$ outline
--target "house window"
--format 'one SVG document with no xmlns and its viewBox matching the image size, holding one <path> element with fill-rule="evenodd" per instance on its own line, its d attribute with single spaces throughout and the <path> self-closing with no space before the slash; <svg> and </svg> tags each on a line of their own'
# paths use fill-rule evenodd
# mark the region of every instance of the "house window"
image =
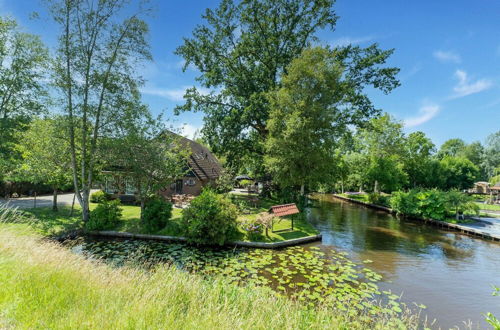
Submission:
<svg viewBox="0 0 500 330">
<path fill-rule="evenodd" d="M 114 194 L 118 192 L 118 186 L 117 186 L 115 178 L 111 176 L 107 176 L 106 179 L 105 190 L 107 193 Z"/>
<path fill-rule="evenodd" d="M 188 179 L 185 181 L 186 185 L 190 186 L 194 186 L 196 184 L 196 180 L 191 178 L 189 179 Z"/>
<path fill-rule="evenodd" d="M 128 195 L 135 195 L 136 191 L 135 185 L 134 185 L 132 180 L 128 179 L 125 182 L 125 194 Z"/>
</svg>

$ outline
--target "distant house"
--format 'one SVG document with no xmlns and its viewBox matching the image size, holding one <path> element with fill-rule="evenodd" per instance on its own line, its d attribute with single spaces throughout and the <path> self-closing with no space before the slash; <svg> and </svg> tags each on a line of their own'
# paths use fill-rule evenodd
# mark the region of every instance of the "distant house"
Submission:
<svg viewBox="0 0 500 330">
<path fill-rule="evenodd" d="M 175 194 L 199 195 L 203 187 L 207 185 L 212 184 L 218 179 L 221 174 L 223 169 L 219 162 L 209 149 L 202 145 L 196 142 L 180 136 L 179 144 L 189 149 L 191 153 L 186 165 L 186 175 L 159 192 L 166 197 L 170 197 Z M 137 192 L 132 180 L 127 178 L 126 171 L 113 168 L 102 172 L 104 175 L 104 181 L 101 185 L 103 190 L 112 195 L 126 201 L 134 200 Z"/>
<path fill-rule="evenodd" d="M 474 186 L 472 190 L 472 193 L 479 194 L 489 194 L 490 192 L 490 187 L 489 182 L 483 182 L 482 181 L 474 183 Z"/>
<path fill-rule="evenodd" d="M 174 194 L 180 194 L 199 195 L 203 187 L 214 183 L 221 175 L 223 168 L 217 159 L 209 149 L 202 145 L 196 142 L 183 137 L 182 136 L 180 143 L 190 149 L 191 154 L 188 160 L 188 170 L 186 175 L 174 183 L 161 192 L 164 196 L 169 197 Z"/>
</svg>

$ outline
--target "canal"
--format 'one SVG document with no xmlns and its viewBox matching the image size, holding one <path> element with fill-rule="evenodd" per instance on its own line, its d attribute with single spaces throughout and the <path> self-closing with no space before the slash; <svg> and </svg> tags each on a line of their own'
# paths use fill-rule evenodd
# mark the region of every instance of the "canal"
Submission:
<svg viewBox="0 0 500 330">
<path fill-rule="evenodd" d="M 317 195 L 313 201 L 313 205 L 307 212 L 308 219 L 323 235 L 322 245 L 330 245 L 339 250 L 348 252 L 350 257 L 356 261 L 368 259 L 373 260 L 369 267 L 383 276 L 383 281 L 378 285 L 382 288 L 390 289 L 397 294 L 402 294 L 402 300 L 409 303 L 416 302 L 427 306 L 424 312 L 429 320 L 438 319 L 433 327 L 448 328 L 454 326 L 464 327 L 470 322 L 473 328 L 486 328 L 483 314 L 490 311 L 500 316 L 500 297 L 492 296 L 492 285 L 500 285 L 500 244 L 424 225 L 422 223 L 402 220 L 390 214 L 336 199 L 330 195 Z"/>
</svg>

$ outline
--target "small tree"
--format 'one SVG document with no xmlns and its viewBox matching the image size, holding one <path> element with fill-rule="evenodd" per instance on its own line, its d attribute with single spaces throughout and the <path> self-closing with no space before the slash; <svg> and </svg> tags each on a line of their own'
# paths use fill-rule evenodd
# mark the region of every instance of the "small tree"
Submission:
<svg viewBox="0 0 500 330">
<path fill-rule="evenodd" d="M 154 119 L 143 106 L 141 111 L 131 111 L 131 113 L 141 113 L 136 117 L 129 118 L 118 125 L 117 137 L 102 142 L 107 164 L 112 167 L 118 167 L 126 178 L 132 181 L 137 193 L 137 197 L 141 206 L 141 220 L 143 219 L 144 211 L 147 200 L 155 195 L 185 173 L 187 158 L 190 152 L 180 142 L 179 136 L 167 131 L 161 117 Z"/>
<path fill-rule="evenodd" d="M 477 213 L 479 212 L 479 207 L 474 201 L 473 197 L 461 192 L 457 190 L 452 190 L 446 193 L 447 204 L 450 209 L 454 212 L 457 220 L 459 220 L 461 214 L 465 212 L 470 211 Z"/>
<path fill-rule="evenodd" d="M 64 118 L 59 117 L 48 119 L 39 119 L 32 122 L 27 131 L 23 133 L 19 140 L 17 147 L 23 158 L 23 165 L 16 171 L 19 175 L 34 183 L 42 183 L 51 186 L 53 190 L 53 210 L 58 211 L 57 202 L 58 190 L 71 184 L 71 175 L 70 160 L 68 156 L 69 149 L 69 145 L 64 134 Z"/>
</svg>

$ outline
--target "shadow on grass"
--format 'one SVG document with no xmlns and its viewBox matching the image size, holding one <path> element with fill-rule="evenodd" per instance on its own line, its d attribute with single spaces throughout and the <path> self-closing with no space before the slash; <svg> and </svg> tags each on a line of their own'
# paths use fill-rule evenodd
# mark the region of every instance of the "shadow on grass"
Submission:
<svg viewBox="0 0 500 330">
<path fill-rule="evenodd" d="M 34 227 L 46 235 L 58 235 L 63 233 L 81 229 L 83 225 L 81 218 L 81 211 L 76 208 L 71 216 L 71 207 L 61 206 L 57 212 L 53 211 L 51 207 L 45 207 L 22 210 L 27 214 L 32 216 L 37 219 L 33 223 Z"/>
</svg>

